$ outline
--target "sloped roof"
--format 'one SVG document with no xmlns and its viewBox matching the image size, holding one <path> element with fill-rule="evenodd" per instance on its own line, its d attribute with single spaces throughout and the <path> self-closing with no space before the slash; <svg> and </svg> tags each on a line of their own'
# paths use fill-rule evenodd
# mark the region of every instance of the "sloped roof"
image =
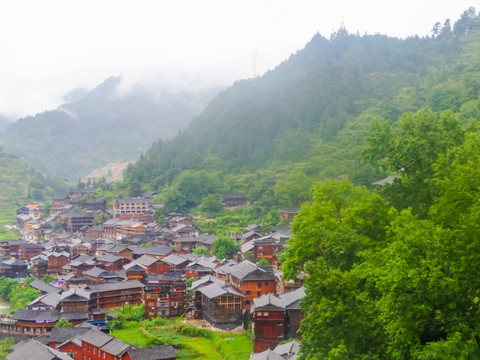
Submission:
<svg viewBox="0 0 480 360">
<path fill-rule="evenodd" d="M 62 292 L 62 290 L 58 288 L 52 286 L 40 280 L 36 279 L 29 284 L 33 289 L 36 289 L 42 291 L 40 292 L 49 293 L 58 293 Z"/>
<path fill-rule="evenodd" d="M 255 353 L 251 355 L 250 360 L 286 360 L 282 356 L 269 349 L 265 351 L 260 353 Z"/>
<path fill-rule="evenodd" d="M 79 336 L 85 333 L 90 330 L 90 328 L 84 327 L 54 327 L 47 342 L 47 344 L 54 343 L 62 343 L 72 338 L 72 337 Z"/>
<path fill-rule="evenodd" d="M 136 280 L 127 280 L 129 281 L 124 281 L 111 283 L 107 283 L 95 285 L 88 286 L 87 288 L 91 293 L 108 291 L 115 290 L 120 290 L 141 287 L 139 288 L 143 288 L 144 286 L 140 281 Z"/>
<path fill-rule="evenodd" d="M 127 351 L 129 355 L 132 360 L 161 360 L 165 359 L 176 358 L 177 354 L 177 351 L 174 346 L 170 345 L 162 345 L 158 346 L 150 347 L 139 349 L 131 349 Z"/>
<path fill-rule="evenodd" d="M 217 267 L 218 266 L 216 263 L 209 261 L 203 256 L 199 258 L 192 262 L 187 265 L 187 268 L 191 268 L 195 266 L 195 265 L 199 265 L 204 267 L 206 268 L 213 269 Z"/>
<path fill-rule="evenodd" d="M 247 260 L 246 260 L 231 268 L 231 275 L 238 279 L 243 280 L 275 280 L 275 276 L 273 273 L 266 270 Z"/>
<path fill-rule="evenodd" d="M 126 270 L 133 271 L 146 271 L 146 267 L 143 265 L 139 264 L 136 262 L 132 262 L 122 267 Z"/>
<path fill-rule="evenodd" d="M 287 357 L 290 359 L 292 358 L 291 356 L 298 354 L 300 349 L 300 344 L 295 340 L 293 340 L 286 343 L 277 345 L 273 350 L 276 353 L 282 356 Z"/>
<path fill-rule="evenodd" d="M 279 295 L 280 299 L 284 302 L 286 308 L 289 309 L 300 309 L 299 305 L 299 301 L 305 297 L 305 289 L 302 285 L 302 287 L 292 291 Z"/>
<path fill-rule="evenodd" d="M 53 292 L 52 293 L 48 293 L 39 297 L 28 304 L 28 306 L 32 306 L 40 302 L 45 304 L 49 306 L 56 307 L 60 301 L 61 294 Z"/>
<path fill-rule="evenodd" d="M 78 287 L 69 290 L 61 294 L 60 301 L 78 301 L 89 300 L 91 295 L 90 292 L 87 291 Z"/>
<path fill-rule="evenodd" d="M 254 249 L 255 244 L 255 240 L 251 240 L 241 245 L 240 251 L 243 253 L 245 253 Z"/>
<path fill-rule="evenodd" d="M 161 261 L 157 258 L 153 257 L 149 255 L 144 254 L 139 258 L 134 261 L 137 263 L 145 266 L 149 266 L 155 263 L 156 262 Z"/>
<path fill-rule="evenodd" d="M 29 341 L 24 343 L 20 346 L 16 347 L 14 351 L 6 356 L 6 360 L 24 360 L 28 359 L 43 360 L 54 360 L 58 359 L 63 360 L 71 360 L 71 357 L 66 354 L 42 344 L 33 339 Z"/>
<path fill-rule="evenodd" d="M 81 335 L 80 334 L 80 339 L 85 342 L 92 345 L 99 347 L 101 347 L 110 341 L 113 337 L 95 329 L 87 329 L 89 330 Z"/>
<path fill-rule="evenodd" d="M 214 269 L 213 271 L 218 274 L 226 275 L 230 273 L 232 268 L 238 264 L 237 262 L 233 260 L 229 260 L 228 262 Z"/>
<path fill-rule="evenodd" d="M 212 283 L 217 283 L 221 285 L 225 285 L 225 281 L 217 278 L 217 277 L 211 275 L 207 275 L 197 280 L 192 282 L 191 290 L 195 291 L 197 289 L 203 286 L 206 286 Z"/>
<path fill-rule="evenodd" d="M 165 256 L 177 250 L 173 248 L 168 246 L 149 246 L 151 247 L 143 248 L 138 248 L 136 251 L 137 253 L 146 254 Z"/>
<path fill-rule="evenodd" d="M 106 352 L 115 356 L 118 356 L 133 346 L 124 342 L 118 339 L 114 338 L 111 339 L 111 340 L 101 347 L 101 350 Z"/>
<path fill-rule="evenodd" d="M 164 262 L 173 265 L 178 265 L 189 262 L 189 260 L 183 257 L 173 254 L 171 254 L 163 259 Z"/>
<path fill-rule="evenodd" d="M 268 294 L 264 295 L 254 299 L 254 307 L 251 308 L 257 310 L 263 309 L 267 310 L 268 309 L 285 309 L 285 304 L 280 298 L 273 294 Z"/>
<path fill-rule="evenodd" d="M 202 287 L 198 288 L 197 292 L 198 291 L 210 299 L 213 299 L 219 296 L 227 294 L 230 294 L 242 297 L 244 297 L 245 296 L 235 290 L 231 287 L 223 285 L 216 283 L 212 283 L 212 284 Z"/>
<path fill-rule="evenodd" d="M 84 272 L 84 275 L 94 277 L 99 277 L 103 274 L 101 273 L 108 272 L 104 269 L 96 266 Z"/>
<path fill-rule="evenodd" d="M 97 261 L 103 262 L 107 262 L 112 263 L 123 259 L 123 257 L 118 256 L 111 254 L 107 254 L 102 256 L 98 258 L 97 257 Z"/>
</svg>

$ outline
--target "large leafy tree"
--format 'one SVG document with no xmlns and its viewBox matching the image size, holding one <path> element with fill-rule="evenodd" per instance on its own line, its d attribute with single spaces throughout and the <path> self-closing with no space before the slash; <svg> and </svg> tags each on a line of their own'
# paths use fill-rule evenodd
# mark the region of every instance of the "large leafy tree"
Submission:
<svg viewBox="0 0 480 360">
<path fill-rule="evenodd" d="M 374 121 L 367 140 L 368 146 L 363 155 L 364 159 L 373 163 L 386 164 L 391 170 L 399 173 L 400 177 L 394 184 L 385 186 L 383 192 L 390 203 L 398 209 L 404 209 L 411 206 L 416 213 L 426 214 L 435 197 L 436 191 L 432 183 L 425 180 L 432 178 L 434 172 L 433 167 L 439 156 L 446 153 L 448 149 L 462 143 L 464 136 L 464 131 L 457 116 L 450 111 L 444 111 L 438 116 L 430 110 L 421 110 L 416 113 L 407 113 L 400 117 L 397 123 L 393 125 L 385 121 Z"/>
<path fill-rule="evenodd" d="M 240 244 L 236 243 L 233 239 L 227 236 L 220 236 L 212 243 L 212 254 L 214 255 L 219 259 L 229 259 L 233 258 L 240 248 Z"/>
<path fill-rule="evenodd" d="M 312 190 L 312 202 L 304 204 L 292 226 L 293 236 L 289 243 L 282 268 L 286 278 L 293 278 L 299 271 L 307 272 L 304 283 L 307 295 L 302 307 L 306 316 L 302 323 L 302 357 L 307 359 L 378 359 L 385 346 L 383 331 L 375 307 L 376 291 L 367 283 L 364 275 L 355 269 L 355 265 L 362 262 L 362 251 L 372 248 L 380 247 L 385 235 L 385 227 L 388 223 L 389 215 L 387 206 L 380 196 L 372 193 L 364 187 L 355 186 L 346 180 L 330 181 L 315 184 Z"/>
</svg>

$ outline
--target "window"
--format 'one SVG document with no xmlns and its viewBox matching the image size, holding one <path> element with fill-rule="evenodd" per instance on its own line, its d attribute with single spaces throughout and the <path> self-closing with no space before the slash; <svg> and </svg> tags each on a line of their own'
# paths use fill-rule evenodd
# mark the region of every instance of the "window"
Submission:
<svg viewBox="0 0 480 360">
<path fill-rule="evenodd" d="M 246 300 L 245 303 L 245 305 L 250 305 L 250 300 Z"/>
<path fill-rule="evenodd" d="M 267 312 L 263 312 L 263 316 L 267 316 L 270 314 Z"/>
<path fill-rule="evenodd" d="M 251 291 L 245 291 L 245 295 L 251 295 Z"/>
<path fill-rule="evenodd" d="M 262 283 L 260 280 L 258 283 L 258 284 L 259 289 L 262 285 Z"/>
<path fill-rule="evenodd" d="M 257 297 L 260 297 L 261 295 L 260 291 L 257 291 Z"/>
<path fill-rule="evenodd" d="M 264 285 L 268 285 L 268 281 L 264 281 Z"/>
</svg>

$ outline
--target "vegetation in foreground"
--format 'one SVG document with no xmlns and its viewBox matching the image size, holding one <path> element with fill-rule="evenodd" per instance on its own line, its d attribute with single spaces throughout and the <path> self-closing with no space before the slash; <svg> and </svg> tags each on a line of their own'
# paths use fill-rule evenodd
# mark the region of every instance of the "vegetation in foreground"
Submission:
<svg viewBox="0 0 480 360">
<path fill-rule="evenodd" d="M 171 319 L 158 318 L 151 320 L 141 320 L 143 306 L 133 307 L 127 306 L 116 310 L 117 320 L 109 324 L 112 329 L 111 335 L 140 348 L 164 344 L 171 344 L 179 348 L 178 355 L 180 360 L 208 359 L 213 360 L 221 359 L 230 360 L 248 360 L 252 352 L 253 346 L 251 339 L 245 334 L 220 333 L 190 326 L 181 318 Z"/>
</svg>

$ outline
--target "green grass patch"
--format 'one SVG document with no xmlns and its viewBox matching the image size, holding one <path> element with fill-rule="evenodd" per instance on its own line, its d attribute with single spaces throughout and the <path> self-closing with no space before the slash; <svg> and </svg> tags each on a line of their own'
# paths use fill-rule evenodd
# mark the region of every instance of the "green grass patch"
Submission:
<svg viewBox="0 0 480 360">
<path fill-rule="evenodd" d="M 158 318 L 151 321 L 143 321 L 135 326 L 130 326 L 126 328 L 112 331 L 111 335 L 120 339 L 137 347 L 144 347 L 157 344 L 172 344 L 178 348 L 178 358 L 182 360 L 207 359 L 208 360 L 248 360 L 252 352 L 253 346 L 252 342 L 247 336 L 242 334 L 220 333 L 188 326 L 179 320 Z"/>
</svg>

